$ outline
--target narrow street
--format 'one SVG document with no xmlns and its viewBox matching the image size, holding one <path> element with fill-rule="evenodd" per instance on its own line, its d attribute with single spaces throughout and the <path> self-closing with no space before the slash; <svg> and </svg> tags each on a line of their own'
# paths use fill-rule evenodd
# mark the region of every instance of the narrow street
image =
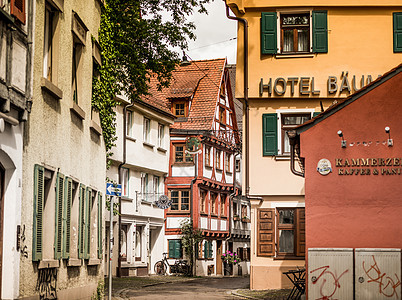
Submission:
<svg viewBox="0 0 402 300">
<path fill-rule="evenodd" d="M 152 276 L 154 277 L 132 278 L 117 278 L 113 280 L 113 299 L 195 299 L 199 300 L 206 299 L 238 299 L 240 298 L 230 294 L 232 290 L 243 289 L 249 289 L 249 277 L 225 277 L 203 278 L 166 277 L 160 276 Z"/>
</svg>

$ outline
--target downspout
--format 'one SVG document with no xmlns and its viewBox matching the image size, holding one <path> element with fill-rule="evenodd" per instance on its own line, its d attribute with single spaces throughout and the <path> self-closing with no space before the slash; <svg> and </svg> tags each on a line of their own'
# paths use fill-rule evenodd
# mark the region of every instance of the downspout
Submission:
<svg viewBox="0 0 402 300">
<path fill-rule="evenodd" d="M 195 228 L 195 224 L 192 222 L 194 221 L 193 214 L 193 207 L 194 195 L 193 186 L 197 179 L 198 175 L 198 154 L 195 154 L 195 162 L 194 166 L 195 170 L 194 178 L 191 181 L 190 191 L 191 195 L 190 208 L 190 216 L 192 223 L 193 228 Z M 193 251 L 191 259 L 191 268 L 192 276 L 194 273 L 194 266 L 196 266 L 196 262 L 194 265 L 195 259 L 195 251 Z"/>
<path fill-rule="evenodd" d="M 126 122 L 127 108 L 133 107 L 135 103 L 130 103 L 132 104 L 125 105 L 123 109 L 123 156 L 122 163 L 119 164 L 118 169 L 118 181 L 121 185 L 122 183 L 122 174 L 121 170 L 124 165 L 125 165 L 126 161 Z M 121 233 L 121 197 L 119 197 L 119 215 L 118 220 L 119 224 L 118 225 L 118 272 L 117 277 L 121 277 L 121 255 L 120 257 L 121 249 L 121 243 L 120 239 Z M 110 226 L 113 226 L 112 221 L 111 219 L 111 223 Z"/>
<path fill-rule="evenodd" d="M 236 168 L 235 166 L 236 162 L 236 158 L 239 153 L 235 153 L 234 155 L 234 159 L 233 168 L 234 168 L 233 173 L 233 193 L 229 195 L 229 235 L 225 242 L 227 242 L 231 239 L 232 227 L 232 208 L 231 210 L 232 206 L 233 208 L 232 203 L 233 198 L 236 194 Z"/>
<path fill-rule="evenodd" d="M 292 130 L 287 132 L 289 138 L 289 142 L 291 147 L 291 155 L 290 168 L 292 173 L 297 176 L 304 177 L 304 172 L 297 171 L 295 167 L 295 149 L 296 145 L 299 145 L 300 148 L 300 141 L 299 136 L 296 132 L 295 130 Z"/>
<path fill-rule="evenodd" d="M 226 7 L 226 12 L 227 18 L 232 20 L 236 20 L 243 23 L 244 27 L 244 100 L 246 108 L 245 123 L 245 164 L 245 181 L 246 197 L 249 197 L 249 192 L 250 188 L 249 181 L 249 126 L 249 114 L 248 91 L 248 24 L 247 20 L 239 17 L 234 16 L 230 16 L 229 12 L 229 8 L 225 0 L 224 0 Z"/>
</svg>

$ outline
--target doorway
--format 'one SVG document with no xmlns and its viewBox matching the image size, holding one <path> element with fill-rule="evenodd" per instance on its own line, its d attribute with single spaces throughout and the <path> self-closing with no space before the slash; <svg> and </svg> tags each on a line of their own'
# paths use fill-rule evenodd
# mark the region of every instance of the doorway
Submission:
<svg viewBox="0 0 402 300">
<path fill-rule="evenodd" d="M 2 251 L 3 247 L 3 234 L 4 212 L 3 214 L 4 208 L 4 203 L 5 183 L 5 170 L 0 162 L 0 297 L 1 299 L 2 291 L 2 284 L 1 286 L 2 280 L 2 261 L 3 255 Z"/>
<path fill-rule="evenodd" d="M 217 244 L 216 259 L 216 265 L 217 263 L 216 270 L 216 275 L 222 275 L 222 257 L 221 259 L 222 251 L 222 242 L 221 240 L 217 240 Z"/>
</svg>

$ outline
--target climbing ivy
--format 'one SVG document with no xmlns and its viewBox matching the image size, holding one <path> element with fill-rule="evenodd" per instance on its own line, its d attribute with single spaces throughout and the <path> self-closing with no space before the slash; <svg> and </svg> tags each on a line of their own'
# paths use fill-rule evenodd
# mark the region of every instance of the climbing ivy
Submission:
<svg viewBox="0 0 402 300">
<path fill-rule="evenodd" d="M 94 76 L 93 83 L 93 93 L 92 102 L 95 109 L 99 112 L 108 159 L 112 154 L 111 150 L 115 144 L 116 138 L 116 117 L 115 108 L 117 104 L 115 96 L 121 94 L 125 94 L 131 102 L 138 100 L 148 94 L 149 78 L 154 75 L 157 79 L 159 88 L 168 86 L 174 69 L 180 61 L 179 51 L 187 48 L 187 39 L 195 39 L 194 31 L 195 27 L 193 23 L 187 21 L 187 17 L 193 13 L 195 9 L 202 13 L 206 12 L 204 5 L 212 0 L 106 0 L 102 9 L 99 36 L 99 43 L 101 48 L 102 64 L 99 68 L 99 76 Z"/>
</svg>

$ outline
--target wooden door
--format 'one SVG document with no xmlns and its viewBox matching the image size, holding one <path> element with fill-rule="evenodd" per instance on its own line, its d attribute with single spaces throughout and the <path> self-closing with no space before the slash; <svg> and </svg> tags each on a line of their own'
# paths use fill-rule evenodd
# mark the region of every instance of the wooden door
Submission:
<svg viewBox="0 0 402 300">
<path fill-rule="evenodd" d="M 5 170 L 1 164 L 0 162 L 0 297 L 1 299 L 2 292 L 2 288 L 1 284 L 2 280 L 2 261 L 3 238 L 3 226 L 4 220 L 3 216 L 4 216 L 3 210 L 4 206 L 4 196 L 5 190 L 4 192 L 5 186 L 4 188 L 5 182 Z"/>
<path fill-rule="evenodd" d="M 216 261 L 217 263 L 216 270 L 216 274 L 218 275 L 222 275 L 222 257 L 221 259 L 222 251 L 222 241 L 218 240 L 217 241 Z"/>
</svg>

